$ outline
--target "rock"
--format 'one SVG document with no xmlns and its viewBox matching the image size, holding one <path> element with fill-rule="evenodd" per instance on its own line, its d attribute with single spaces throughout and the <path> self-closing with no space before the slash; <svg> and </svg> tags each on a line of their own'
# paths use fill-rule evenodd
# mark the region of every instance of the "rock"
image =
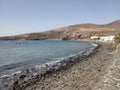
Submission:
<svg viewBox="0 0 120 90">
<path fill-rule="evenodd" d="M 23 79 L 27 76 L 23 74 L 24 75 L 22 75 L 18 78 Z"/>
</svg>

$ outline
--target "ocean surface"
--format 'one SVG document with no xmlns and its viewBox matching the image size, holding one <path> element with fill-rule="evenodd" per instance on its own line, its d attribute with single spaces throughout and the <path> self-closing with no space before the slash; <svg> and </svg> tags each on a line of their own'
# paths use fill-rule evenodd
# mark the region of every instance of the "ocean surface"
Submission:
<svg viewBox="0 0 120 90">
<path fill-rule="evenodd" d="M 88 42 L 78 41 L 69 41 L 51 40 L 12 40 L 14 41 L 10 40 L 9 41 L 5 40 L 7 41 L 0 41 L 0 74 L 5 73 L 5 71 L 10 71 L 19 70 L 24 68 L 28 68 L 38 64 L 42 64 L 50 62 L 57 60 L 60 58 L 68 56 L 79 52 L 83 50 L 94 46 L 92 44 Z"/>
</svg>

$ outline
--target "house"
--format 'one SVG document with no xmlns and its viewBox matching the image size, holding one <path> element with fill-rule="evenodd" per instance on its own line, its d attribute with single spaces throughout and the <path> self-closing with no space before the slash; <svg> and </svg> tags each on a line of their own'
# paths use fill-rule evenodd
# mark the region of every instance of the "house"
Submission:
<svg viewBox="0 0 120 90">
<path fill-rule="evenodd" d="M 91 36 L 90 39 L 93 40 L 99 40 L 100 37 L 98 36 Z"/>
<path fill-rule="evenodd" d="M 100 36 L 100 39 L 98 40 L 103 41 L 114 41 L 115 36 Z"/>
</svg>

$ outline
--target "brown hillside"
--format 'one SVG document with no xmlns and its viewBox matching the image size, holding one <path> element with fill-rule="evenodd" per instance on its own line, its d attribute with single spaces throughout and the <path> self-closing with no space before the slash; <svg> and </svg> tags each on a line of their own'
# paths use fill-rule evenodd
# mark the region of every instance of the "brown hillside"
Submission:
<svg viewBox="0 0 120 90">
<path fill-rule="evenodd" d="M 120 32 L 120 20 L 119 20 L 112 22 L 113 23 L 103 25 L 89 24 L 81 24 L 73 25 L 69 26 L 56 29 L 48 31 L 43 32 L 33 33 L 18 35 L 14 36 L 2 37 L 0 39 L 15 40 L 23 39 L 30 40 L 34 40 L 49 39 L 61 39 L 65 40 L 74 39 L 74 40 L 79 39 L 88 39 L 92 36 L 97 35 L 103 35 L 101 36 L 110 35 L 114 35 L 119 32 Z"/>
</svg>

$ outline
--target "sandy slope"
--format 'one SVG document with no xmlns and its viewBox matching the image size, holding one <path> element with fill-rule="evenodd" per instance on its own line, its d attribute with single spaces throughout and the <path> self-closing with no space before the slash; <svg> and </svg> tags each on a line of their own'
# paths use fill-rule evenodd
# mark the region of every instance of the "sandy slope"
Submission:
<svg viewBox="0 0 120 90">
<path fill-rule="evenodd" d="M 115 44 L 113 45 L 110 43 L 101 43 L 97 42 L 101 45 L 100 46 L 97 50 L 96 53 L 93 54 L 89 57 L 84 59 L 78 63 L 77 63 L 70 67 L 64 70 L 61 70 L 52 74 L 46 76 L 40 79 L 36 84 L 32 84 L 27 87 L 26 90 L 92 90 L 98 87 L 96 87 L 100 80 L 105 76 L 108 71 L 109 66 L 111 66 L 114 53 L 113 51 L 115 48 Z"/>
</svg>

